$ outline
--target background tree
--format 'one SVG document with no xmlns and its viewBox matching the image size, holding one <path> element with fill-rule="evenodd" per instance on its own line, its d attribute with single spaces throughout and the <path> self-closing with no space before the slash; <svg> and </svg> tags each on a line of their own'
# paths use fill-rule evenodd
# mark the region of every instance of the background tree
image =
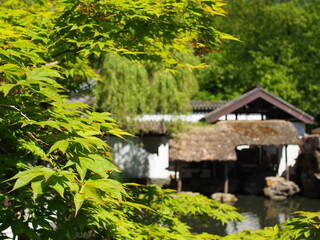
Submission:
<svg viewBox="0 0 320 240">
<path fill-rule="evenodd" d="M 242 43 L 226 42 L 220 53 L 212 53 L 205 57 L 204 62 L 208 62 L 210 67 L 202 71 L 198 76 L 200 91 L 196 99 L 231 99 L 239 95 L 247 89 L 259 83 L 269 91 L 316 117 L 318 123 L 320 119 L 319 96 L 320 87 L 319 82 L 319 53 L 317 49 L 320 43 L 318 37 L 320 30 L 318 22 L 320 18 L 319 10 L 320 4 L 319 0 L 305 1 L 276 1 L 268 0 L 264 1 L 254 0 L 233 1 L 229 0 L 227 11 L 230 13 L 225 21 L 216 20 L 216 25 L 234 34 L 241 39 Z"/>
</svg>

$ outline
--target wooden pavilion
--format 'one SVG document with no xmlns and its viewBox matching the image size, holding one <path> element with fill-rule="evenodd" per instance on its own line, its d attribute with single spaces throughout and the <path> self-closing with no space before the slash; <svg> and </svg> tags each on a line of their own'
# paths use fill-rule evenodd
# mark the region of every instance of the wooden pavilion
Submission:
<svg viewBox="0 0 320 240">
<path fill-rule="evenodd" d="M 236 147 L 244 145 L 260 146 L 259 159 L 260 164 L 263 160 L 263 146 L 286 146 L 290 144 L 299 144 L 300 142 L 296 129 L 291 122 L 280 120 L 250 121 L 222 121 L 210 126 L 190 126 L 183 132 L 174 135 L 169 142 L 170 149 L 169 152 L 170 161 L 175 164 L 175 172 L 180 171 L 180 177 L 182 172 L 181 163 L 189 162 L 219 161 L 224 163 L 224 193 L 228 192 L 229 179 L 228 172 L 228 163 L 237 161 Z M 182 190 L 182 178 L 177 178 L 178 184 L 178 191 Z"/>
</svg>

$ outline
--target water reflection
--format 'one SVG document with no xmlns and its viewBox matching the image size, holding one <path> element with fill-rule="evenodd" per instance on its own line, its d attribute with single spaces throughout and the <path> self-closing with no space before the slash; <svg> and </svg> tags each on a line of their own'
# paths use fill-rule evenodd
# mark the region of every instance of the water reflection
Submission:
<svg viewBox="0 0 320 240">
<path fill-rule="evenodd" d="M 238 201 L 235 205 L 240 213 L 247 219 L 243 221 L 238 223 L 229 223 L 225 229 L 225 233 L 229 234 L 238 232 L 242 231 L 246 229 L 257 230 L 267 226 L 273 226 L 285 222 L 289 217 L 292 212 L 298 211 L 301 203 L 298 199 L 294 198 L 283 200 L 273 200 L 260 196 L 238 196 Z"/>
<path fill-rule="evenodd" d="M 272 200 L 262 196 L 246 195 L 237 195 L 238 201 L 234 204 L 238 211 L 247 219 L 243 221 L 235 223 L 231 222 L 225 226 L 212 222 L 207 219 L 206 223 L 204 219 L 198 220 L 192 220 L 191 224 L 195 232 L 208 232 L 214 234 L 223 235 L 235 233 L 245 230 L 245 229 L 256 230 L 263 228 L 267 226 L 272 226 L 283 223 L 290 217 L 292 212 L 299 211 L 320 211 L 320 199 L 313 199 L 297 196 L 284 200 Z"/>
<path fill-rule="evenodd" d="M 246 219 L 240 222 L 231 222 L 228 224 L 227 225 L 225 229 L 225 233 L 228 234 L 237 233 L 242 231 L 246 229 L 257 230 L 261 228 L 260 221 L 259 223 L 259 218 L 256 214 L 249 212 L 243 212 L 245 213 L 241 213 L 245 218 Z"/>
</svg>

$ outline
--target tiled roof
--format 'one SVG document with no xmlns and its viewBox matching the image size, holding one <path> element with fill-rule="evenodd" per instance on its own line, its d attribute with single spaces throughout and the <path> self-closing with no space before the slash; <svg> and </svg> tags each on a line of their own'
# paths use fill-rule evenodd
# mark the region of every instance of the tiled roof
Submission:
<svg viewBox="0 0 320 240">
<path fill-rule="evenodd" d="M 217 121 L 221 116 L 232 113 L 245 106 L 259 99 L 263 99 L 262 100 L 271 104 L 282 111 L 302 122 L 309 124 L 313 124 L 314 118 L 301 110 L 297 108 L 280 98 L 274 95 L 260 87 L 257 87 L 245 93 L 239 97 L 234 100 L 227 103 L 219 108 L 216 109 L 211 112 L 205 117 L 207 121 L 213 123 Z"/>
<path fill-rule="evenodd" d="M 196 112 L 210 112 L 220 108 L 221 107 L 227 103 L 229 101 L 212 101 L 196 100 L 192 100 L 190 103 L 193 111 Z"/>
</svg>

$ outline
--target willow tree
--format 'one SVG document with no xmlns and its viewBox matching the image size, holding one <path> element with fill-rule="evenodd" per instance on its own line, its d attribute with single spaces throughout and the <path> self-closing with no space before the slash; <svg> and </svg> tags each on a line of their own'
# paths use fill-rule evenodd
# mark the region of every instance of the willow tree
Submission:
<svg viewBox="0 0 320 240">
<path fill-rule="evenodd" d="M 181 216 L 190 214 L 203 215 L 225 222 L 229 219 L 239 219 L 233 208 L 204 198 L 200 196 L 192 198 L 183 195 L 173 198 L 171 191 L 163 191 L 154 186 L 143 187 L 126 185 L 110 178 L 112 172 L 120 171 L 113 165 L 109 147 L 101 138 L 111 135 L 121 136 L 125 135 L 108 113 L 93 112 L 88 105 L 80 104 L 68 104 L 66 100 L 69 92 L 79 90 L 79 86 L 92 77 L 98 77 L 88 65 L 88 57 L 108 51 L 129 59 L 144 61 L 163 61 L 170 69 L 185 64 L 172 53 L 179 51 L 183 52 L 188 50 L 190 44 L 199 47 L 215 48 L 225 35 L 215 30 L 211 23 L 211 18 L 218 14 L 223 15 L 222 2 L 218 0 L 194 1 L 171 1 L 145 0 L 133 1 L 90 0 L 76 1 L 72 0 L 56 1 L 45 0 L 23 1 L 0 1 L 0 159 L 1 167 L 0 178 L 1 184 L 0 199 L 3 204 L 0 210 L 0 232 L 2 236 L 8 227 L 15 239 L 174 239 L 214 238 L 212 236 L 193 236 L 186 225 L 180 220 Z"/>
<path fill-rule="evenodd" d="M 135 63 L 118 55 L 110 54 L 105 54 L 101 69 L 102 80 L 95 85 L 94 90 L 94 107 L 100 110 L 112 112 L 121 123 L 132 122 L 135 117 L 141 114 L 168 113 L 186 113 L 190 106 L 189 102 L 198 90 L 198 83 L 193 71 L 187 68 L 182 68 L 176 69 L 174 73 L 170 71 L 165 70 L 165 65 L 159 63 L 147 64 Z M 184 62 L 190 64 L 190 66 L 195 66 L 200 64 L 199 59 L 191 54 L 180 54 L 180 58 L 184 59 Z"/>
</svg>

